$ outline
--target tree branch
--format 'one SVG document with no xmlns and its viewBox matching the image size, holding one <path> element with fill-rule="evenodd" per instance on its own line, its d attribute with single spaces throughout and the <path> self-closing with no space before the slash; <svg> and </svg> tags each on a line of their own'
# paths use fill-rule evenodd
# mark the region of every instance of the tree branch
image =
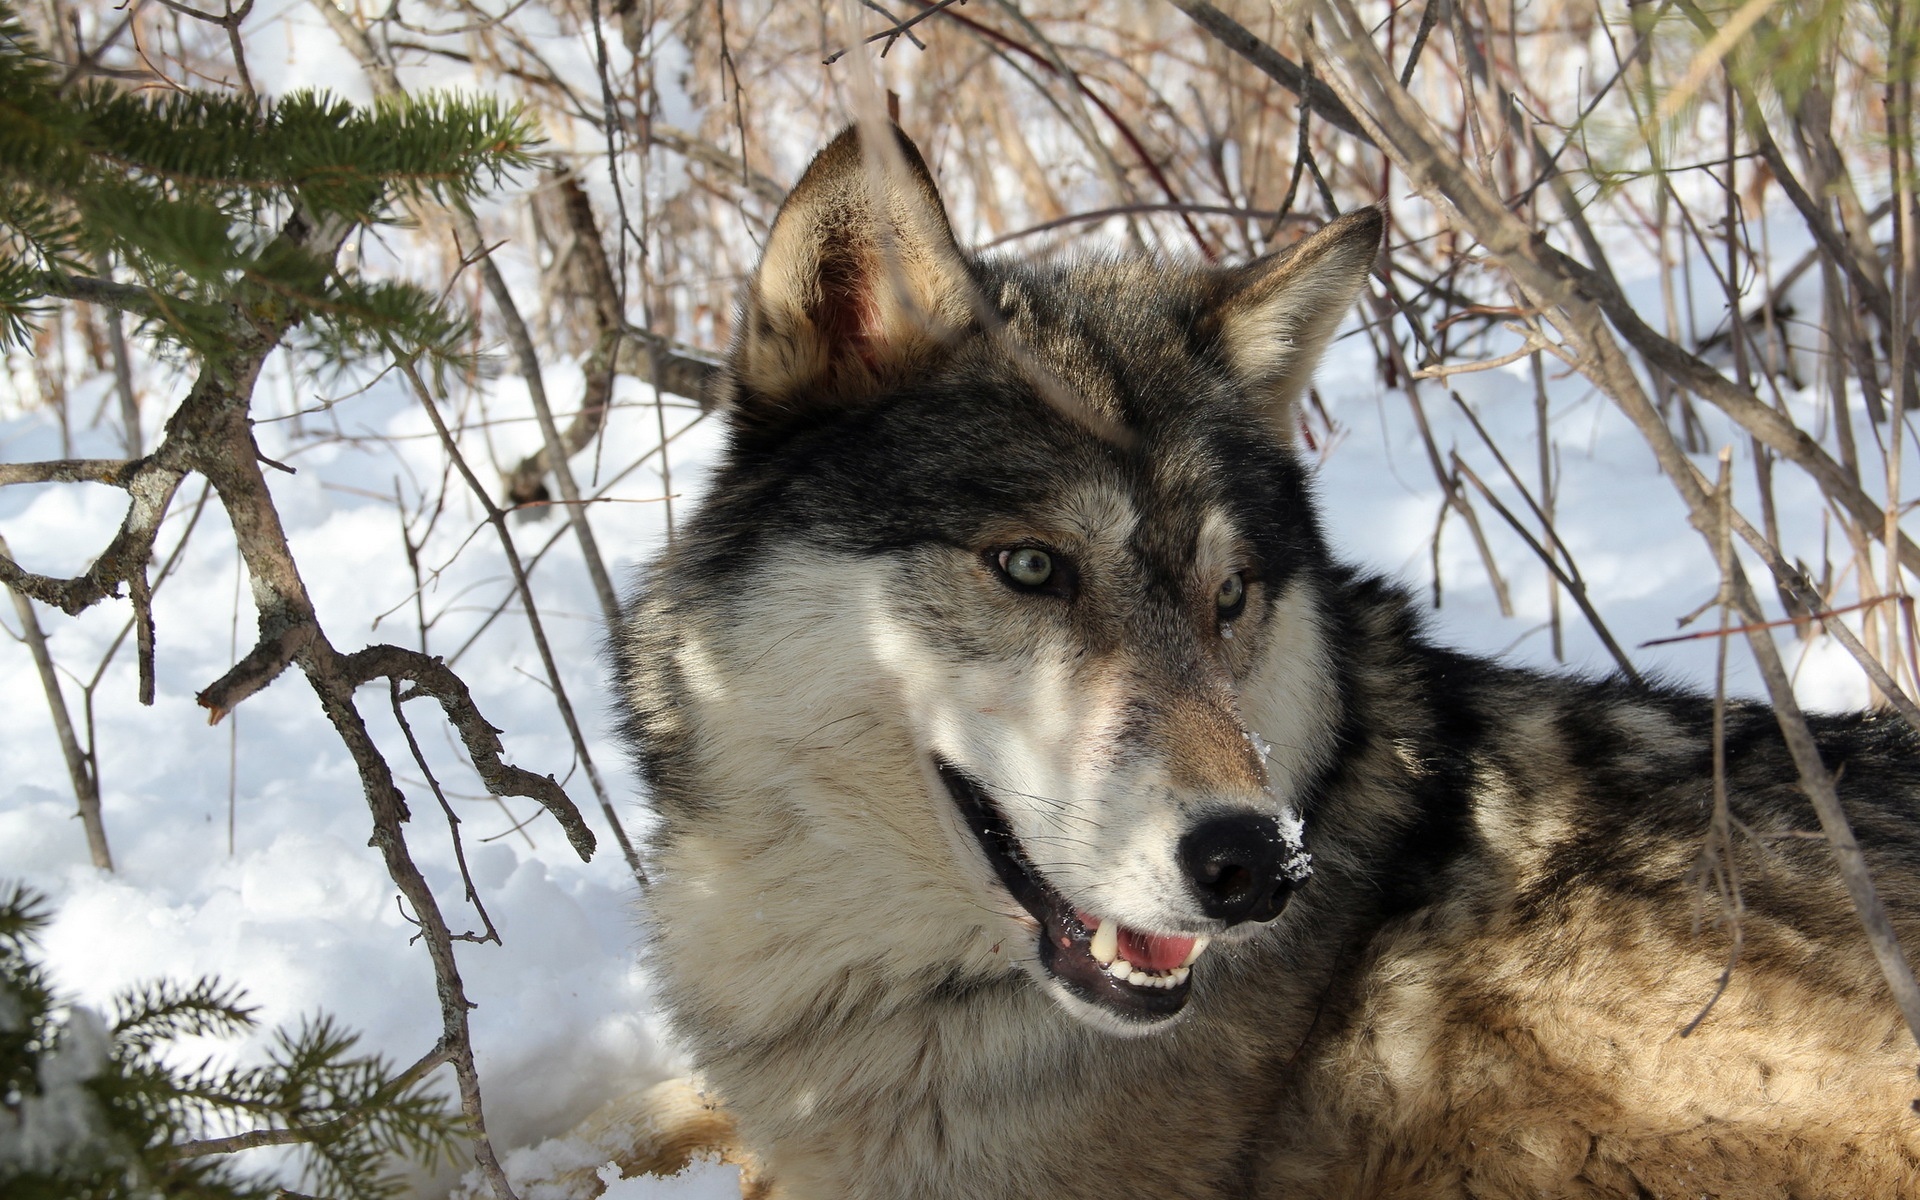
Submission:
<svg viewBox="0 0 1920 1200">
<path fill-rule="evenodd" d="M 1275 82 L 1304 101 L 1305 105 L 1323 120 L 1370 145 L 1374 143 L 1372 137 L 1348 106 L 1328 85 L 1309 74 L 1303 66 L 1287 58 L 1234 19 L 1206 0 L 1172 0 L 1173 5 L 1181 10 L 1216 40 L 1245 59 Z"/>
<path fill-rule="evenodd" d="M 497 535 L 510 568 L 557 707 L 570 736 L 576 754 L 601 805 L 603 813 L 638 883 L 644 887 L 648 879 L 587 746 L 544 631 L 525 568 L 507 526 L 506 515 L 494 502 L 467 462 L 425 383 L 411 362 L 401 358 L 398 363 L 433 425 L 450 460 L 484 510 Z"/>
<path fill-rule="evenodd" d="M 403 701 L 419 694 L 433 697 L 460 735 L 474 769 L 494 796 L 520 796 L 537 802 L 554 817 L 583 861 L 589 860 L 598 843 L 576 807 L 554 779 L 503 762 L 504 748 L 497 730 L 480 713 L 465 682 L 439 658 L 398 646 L 381 644 L 367 647 L 342 657 L 338 664 L 340 679 L 356 687 L 378 678 L 408 681 L 415 690 L 401 696 Z"/>
<path fill-rule="evenodd" d="M 155 539 L 173 494 L 187 471 L 171 463 L 177 452 L 124 464 L 120 480 L 89 476 L 92 482 L 117 482 L 131 493 L 132 503 L 115 537 L 84 574 L 68 579 L 58 579 L 25 571 L 7 554 L 0 551 L 0 582 L 74 616 L 118 591 L 149 561 Z M 31 481 L 58 481 L 51 471 L 46 478 Z M 26 464 L 33 468 L 49 464 Z"/>
<path fill-rule="evenodd" d="M 45 635 L 29 598 L 17 589 L 8 588 L 39 676 L 77 801 L 78 813 L 85 832 L 93 866 L 112 872 L 113 863 L 103 824 L 98 783 L 91 753 L 80 746 L 47 644 Z M 10 555 L 5 539 L 0 536 L 0 555 Z"/>
<path fill-rule="evenodd" d="M 398 1095 L 433 1070 L 449 1061 L 448 1051 L 442 1042 L 394 1078 L 372 1103 L 329 1121 L 313 1125 L 287 1128 L 254 1130 L 224 1137 L 175 1143 L 164 1149 L 164 1157 L 175 1160 L 228 1154 L 247 1149 L 280 1145 L 303 1144 L 326 1138 L 360 1124 L 373 1115 L 384 1098 Z"/>
<path fill-rule="evenodd" d="M 144 318 L 154 316 L 157 308 L 151 290 L 140 286 L 123 284 L 110 280 L 49 271 L 40 276 L 39 285 L 45 294 L 62 299 L 81 301 Z"/>
<path fill-rule="evenodd" d="M 126 488 L 129 484 L 129 467 L 134 466 L 137 460 L 111 459 L 70 459 L 28 463 L 0 463 L 0 486 L 18 484 L 95 482 Z"/>
<path fill-rule="evenodd" d="M 208 724 L 217 724 L 239 703 L 272 683 L 312 641 L 317 628 L 313 623 L 301 622 L 286 626 L 271 636 L 263 637 L 250 652 L 218 679 L 196 694 L 196 703 L 209 710 Z"/>
</svg>

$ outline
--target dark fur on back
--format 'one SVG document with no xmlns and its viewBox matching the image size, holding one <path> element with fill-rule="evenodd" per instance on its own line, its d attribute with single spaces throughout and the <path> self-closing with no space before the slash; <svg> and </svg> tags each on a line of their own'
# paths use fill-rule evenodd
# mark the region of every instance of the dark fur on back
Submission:
<svg viewBox="0 0 1920 1200">
<path fill-rule="evenodd" d="M 915 304 L 862 296 L 858 270 L 819 286 L 814 264 L 880 244 L 932 230 L 924 168 L 864 200 L 851 133 L 826 153 L 781 218 L 833 250 L 770 248 L 735 358 L 732 439 L 703 506 L 652 570 L 618 641 L 621 697 L 660 823 L 652 841 L 655 960 L 675 1027 L 786 1195 L 885 1197 L 1798 1197 L 1920 1195 L 1913 1046 L 1893 1009 L 1769 710 L 1734 702 L 1725 723 L 1743 945 L 1723 994 L 1692 1036 L 1679 1035 L 1721 984 L 1733 915 L 1698 872 L 1713 803 L 1711 701 L 1688 690 L 1522 670 L 1432 645 L 1404 592 L 1332 558 L 1289 435 L 1306 366 L 1256 344 L 1275 330 L 1313 355 L 1341 314 L 1281 297 L 1361 277 L 1379 226 L 1361 217 L 1286 259 L 1230 270 L 1128 260 L 1045 265 L 970 261 L 929 233 L 903 264 Z M 918 699 L 989 680 L 1015 691 L 1048 671 L 1115 691 L 1111 726 L 1184 753 L 1170 730 L 1225 688 L 1249 731 L 1268 721 L 1297 732 L 1267 755 L 1303 820 L 1314 871 L 1271 927 L 1201 957 L 1187 1013 L 1164 1030 L 1125 1041 L 1070 1018 L 1037 985 L 971 847 L 928 781 Z M 1817 716 L 1812 725 L 1890 910 L 1910 944 L 1920 939 L 1920 738 L 1893 717 Z M 1071 603 L 1012 601 L 989 580 L 993 547 L 1078 520 L 1089 528 Z M 1195 626 L 1192 577 L 1224 524 L 1256 598 L 1228 641 Z"/>
</svg>

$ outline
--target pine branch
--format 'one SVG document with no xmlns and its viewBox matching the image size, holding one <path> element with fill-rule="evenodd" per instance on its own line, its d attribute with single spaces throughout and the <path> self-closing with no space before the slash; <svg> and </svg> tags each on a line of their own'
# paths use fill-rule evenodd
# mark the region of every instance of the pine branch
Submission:
<svg viewBox="0 0 1920 1200">
<path fill-rule="evenodd" d="M 227 1036 L 254 1028 L 257 1009 L 242 1005 L 240 989 L 211 977 L 204 977 L 189 986 L 165 980 L 128 990 L 115 998 L 112 1032 L 124 1044 L 145 1048 L 183 1036 Z"/>
<path fill-rule="evenodd" d="M 164 981 L 131 989 L 116 1000 L 117 1020 L 110 1026 L 86 1009 L 62 1006 L 28 955 L 31 933 L 47 919 L 39 897 L 16 886 L 0 904 L 0 1135 L 21 1134 L 0 1157 L 0 1194 L 25 1200 L 116 1200 L 129 1194 L 191 1196 L 212 1200 L 262 1200 L 278 1191 L 263 1181 L 243 1179 L 225 1156 L 255 1146 L 298 1144 L 305 1148 L 305 1177 L 322 1194 L 342 1200 L 389 1200 L 404 1184 L 389 1164 L 399 1154 L 430 1164 L 455 1147 L 463 1121 L 428 1079 L 448 1056 L 439 1046 L 402 1072 L 380 1056 L 355 1054 L 358 1036 L 324 1017 L 278 1032 L 267 1064 L 244 1068 L 172 1068 L 161 1054 L 162 1045 L 188 1035 L 231 1036 L 253 1026 L 252 1012 L 239 989 L 208 977 L 187 986 Z M 208 1127 L 230 1127 L 242 1120 L 265 1122 L 268 1127 L 226 1137 L 192 1137 Z"/>
<path fill-rule="evenodd" d="M 143 318 L 155 316 L 165 304 L 156 304 L 150 289 L 97 278 L 54 272 L 44 272 L 34 275 L 33 280 L 40 295 L 94 304 Z"/>
</svg>

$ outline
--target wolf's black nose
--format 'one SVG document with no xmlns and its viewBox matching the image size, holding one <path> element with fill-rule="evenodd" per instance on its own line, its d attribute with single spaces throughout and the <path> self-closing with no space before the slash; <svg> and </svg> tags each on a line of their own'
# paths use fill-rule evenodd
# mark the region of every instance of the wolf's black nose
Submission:
<svg viewBox="0 0 1920 1200">
<path fill-rule="evenodd" d="M 1233 924 L 1249 921 L 1270 921 L 1281 913 L 1294 886 L 1281 868 L 1292 856 L 1275 818 L 1250 812 L 1212 818 L 1192 828 L 1182 839 L 1177 853 L 1206 914 Z"/>
</svg>

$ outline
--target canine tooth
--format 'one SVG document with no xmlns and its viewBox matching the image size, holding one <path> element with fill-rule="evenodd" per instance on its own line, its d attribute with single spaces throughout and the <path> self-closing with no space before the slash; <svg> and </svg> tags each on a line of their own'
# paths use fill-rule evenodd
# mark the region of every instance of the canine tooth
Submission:
<svg viewBox="0 0 1920 1200">
<path fill-rule="evenodd" d="M 1210 943 L 1210 937 L 1200 936 L 1195 939 L 1191 948 L 1181 965 L 1181 970 L 1191 966 L 1206 949 Z"/>
<path fill-rule="evenodd" d="M 1090 944 L 1090 950 L 1093 957 L 1103 965 L 1110 965 L 1118 956 L 1118 922 L 1102 920 L 1098 925 Z"/>
<path fill-rule="evenodd" d="M 1186 982 L 1190 975 L 1190 971 L 1187 967 L 1183 966 L 1173 971 L 1169 977 L 1169 987 L 1176 987 Z"/>
<path fill-rule="evenodd" d="M 1115 958 L 1107 968 L 1109 974 L 1115 979 L 1125 981 L 1133 972 L 1134 968 L 1124 958 Z"/>
</svg>

